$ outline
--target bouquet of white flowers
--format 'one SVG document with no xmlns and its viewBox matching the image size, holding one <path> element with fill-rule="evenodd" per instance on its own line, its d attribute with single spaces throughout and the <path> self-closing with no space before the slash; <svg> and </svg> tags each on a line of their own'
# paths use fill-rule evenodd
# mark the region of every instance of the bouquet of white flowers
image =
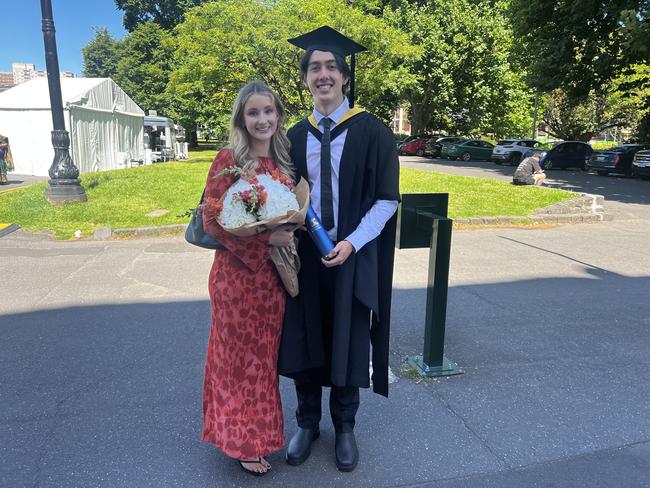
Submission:
<svg viewBox="0 0 650 488">
<path fill-rule="evenodd" d="M 221 171 L 216 177 L 226 174 L 233 174 L 239 177 L 219 200 L 206 203 L 215 206 L 219 224 L 226 230 L 234 235 L 246 237 L 287 224 L 293 225 L 297 228 L 304 224 L 309 201 L 309 186 L 302 177 L 295 187 L 292 181 L 283 175 L 276 169 L 270 174 L 261 174 L 250 177 L 243 177 L 239 168 L 232 166 Z M 298 292 L 297 274 L 300 267 L 295 241 L 288 247 L 273 247 L 271 257 L 289 294 L 295 297 Z"/>
</svg>

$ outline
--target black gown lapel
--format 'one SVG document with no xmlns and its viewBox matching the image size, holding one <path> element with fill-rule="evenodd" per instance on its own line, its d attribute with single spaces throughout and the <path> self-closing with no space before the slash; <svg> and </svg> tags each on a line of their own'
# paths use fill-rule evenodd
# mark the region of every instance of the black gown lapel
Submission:
<svg viewBox="0 0 650 488">
<path fill-rule="evenodd" d="M 341 209 L 350 209 L 352 204 L 350 198 L 354 190 L 355 175 L 365 161 L 365 157 L 359 153 L 359 149 L 366 147 L 362 140 L 363 136 L 363 124 L 357 125 L 356 123 L 364 119 L 366 114 L 362 113 L 346 121 L 335 129 L 342 128 L 339 133 L 348 128 L 339 169 L 339 182 L 338 203 L 339 211 L 338 215 L 337 238 L 339 240 L 344 239 L 347 235 L 355 229 L 349 229 L 348 214 Z"/>
<path fill-rule="evenodd" d="M 307 129 L 312 126 L 305 118 L 288 133 L 291 144 L 291 154 L 294 165 L 296 169 L 296 179 L 299 180 L 299 177 L 303 177 L 307 181 L 309 181 L 307 169 L 306 157 L 307 135 Z"/>
</svg>

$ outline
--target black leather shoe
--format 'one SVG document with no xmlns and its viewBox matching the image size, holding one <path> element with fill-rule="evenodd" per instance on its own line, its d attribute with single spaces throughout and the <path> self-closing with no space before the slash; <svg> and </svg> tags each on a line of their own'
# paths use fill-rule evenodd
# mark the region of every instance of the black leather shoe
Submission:
<svg viewBox="0 0 650 488">
<path fill-rule="evenodd" d="M 335 446 L 336 465 L 340 472 L 349 472 L 354 470 L 358 462 L 359 455 L 354 433 L 350 432 L 348 433 L 336 433 Z"/>
<path fill-rule="evenodd" d="M 310 456 L 311 450 L 311 443 L 317 439 L 320 435 L 319 426 L 314 429 L 309 429 L 299 428 L 290 441 L 286 453 L 286 462 L 291 465 L 296 466 L 302 464 Z"/>
</svg>

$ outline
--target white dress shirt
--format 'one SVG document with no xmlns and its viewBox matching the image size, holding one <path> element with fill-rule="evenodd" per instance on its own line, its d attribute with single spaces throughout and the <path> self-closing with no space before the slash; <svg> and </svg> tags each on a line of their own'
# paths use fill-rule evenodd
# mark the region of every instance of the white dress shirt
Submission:
<svg viewBox="0 0 650 488">
<path fill-rule="evenodd" d="M 373 205 L 364 216 L 357 228 L 345 240 L 349 241 L 357 252 L 366 244 L 379 235 L 386 223 L 396 211 L 398 204 L 397 200 L 376 200 Z M 320 158 L 321 144 L 315 136 L 308 131 L 307 140 L 307 152 L 306 156 L 308 177 L 310 186 L 310 192 L 311 206 L 322 221 L 321 207 Z M 337 241 L 337 230 L 339 206 L 339 184 L 340 164 L 347 133 L 347 128 L 330 143 L 331 159 L 332 195 L 334 215 L 334 227 L 327 232 L 332 241 Z M 343 103 L 327 117 L 332 121 L 330 128 L 331 132 L 349 109 L 349 102 L 345 97 Z M 325 116 L 314 109 L 313 114 L 322 133 L 322 120 Z"/>
</svg>

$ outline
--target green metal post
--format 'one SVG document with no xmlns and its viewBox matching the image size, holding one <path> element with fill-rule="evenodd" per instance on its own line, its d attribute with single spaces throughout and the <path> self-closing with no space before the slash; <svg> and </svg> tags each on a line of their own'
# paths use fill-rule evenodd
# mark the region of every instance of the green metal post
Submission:
<svg viewBox="0 0 650 488">
<path fill-rule="evenodd" d="M 433 377 L 459 374 L 463 373 L 456 363 L 449 361 L 444 355 L 444 345 L 446 322 L 447 298 L 452 228 L 453 220 L 432 214 L 433 220 L 429 259 L 424 344 L 423 356 L 407 357 L 408 363 L 422 376 Z"/>
</svg>

